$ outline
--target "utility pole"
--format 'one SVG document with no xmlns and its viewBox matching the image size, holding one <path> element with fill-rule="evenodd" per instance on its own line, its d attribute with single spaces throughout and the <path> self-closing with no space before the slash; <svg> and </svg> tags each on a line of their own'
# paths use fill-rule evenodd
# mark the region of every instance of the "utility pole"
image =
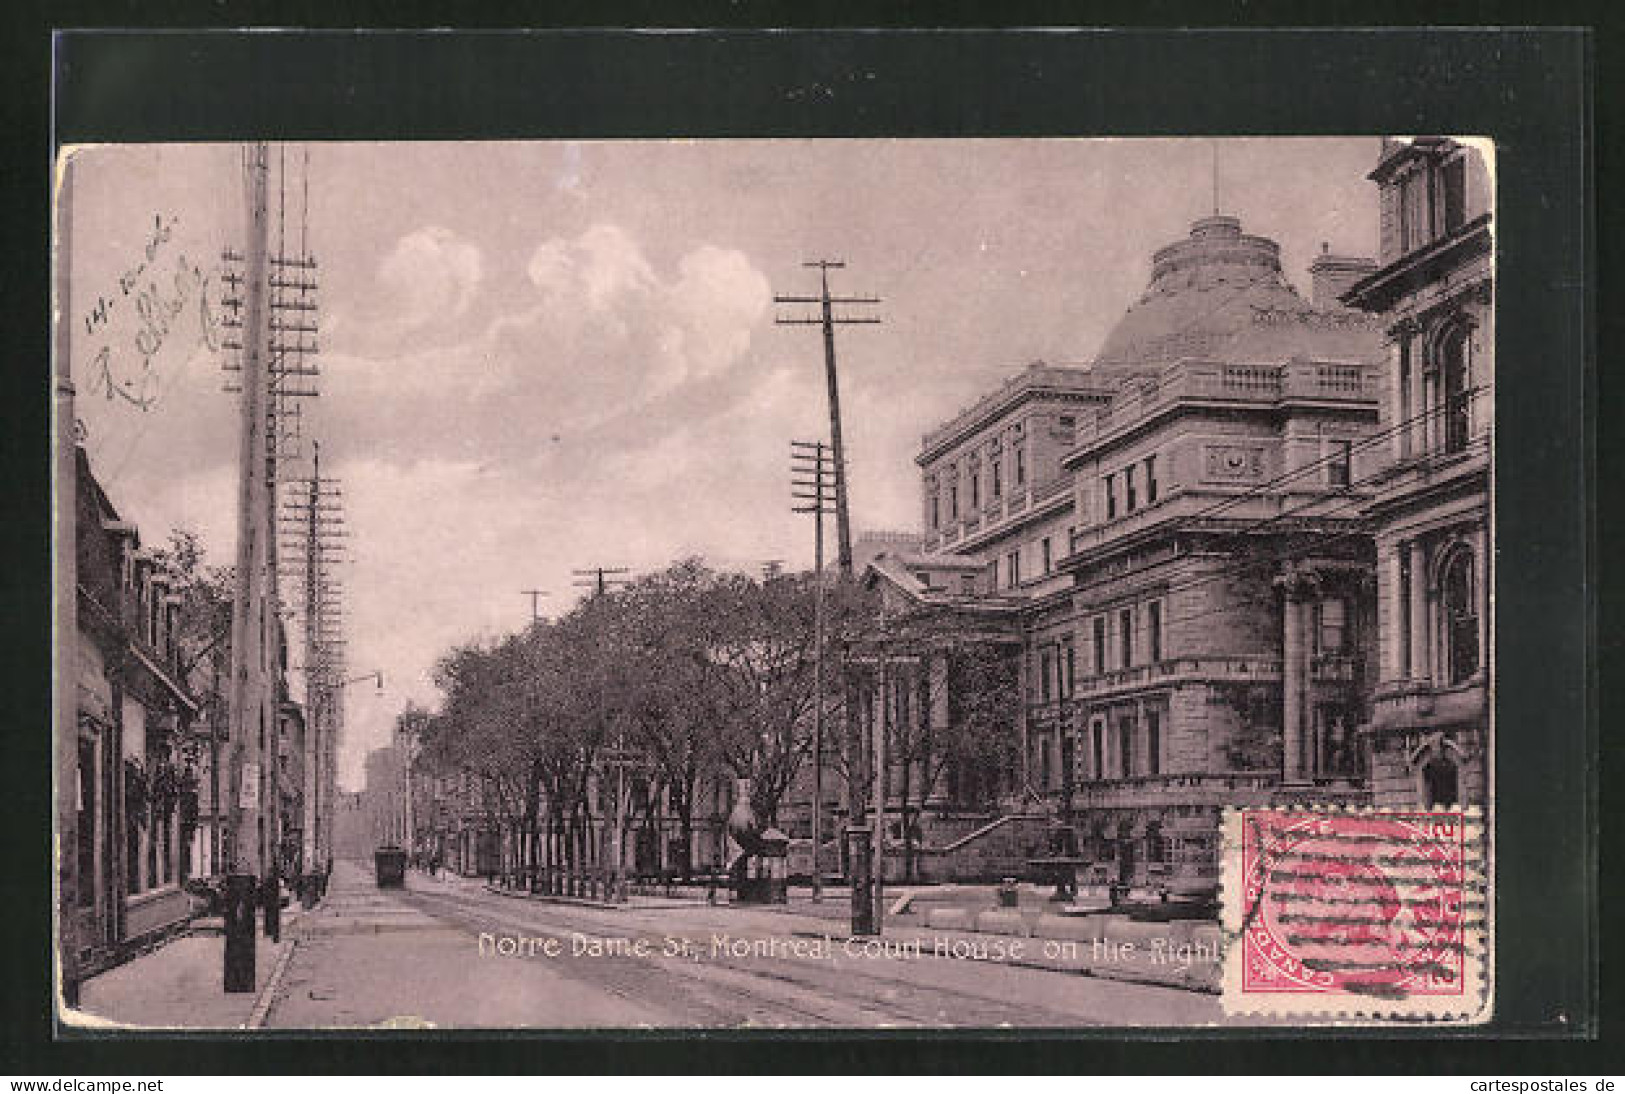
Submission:
<svg viewBox="0 0 1625 1094">
<path fill-rule="evenodd" d="M 820 296 L 774 295 L 776 304 L 818 304 L 818 317 L 777 317 L 776 322 L 782 325 L 818 325 L 822 328 L 834 477 L 838 543 L 838 567 L 843 584 L 854 581 L 848 483 L 841 420 L 834 334 L 835 325 L 880 323 L 879 317 L 834 314 L 833 305 L 872 305 L 880 302 L 878 297 L 831 297 L 827 273 L 832 269 L 844 269 L 844 262 L 822 259 L 803 263 L 803 267 L 820 270 Z M 869 752 L 861 731 L 856 683 L 849 669 L 843 672 L 845 735 L 848 759 L 848 879 L 851 885 L 851 930 L 854 935 L 864 936 L 879 933 L 873 901 L 871 844 L 864 826 L 868 813 Z"/>
<path fill-rule="evenodd" d="M 880 303 L 879 297 L 869 296 L 831 297 L 829 289 L 828 270 L 845 268 L 844 262 L 821 259 L 803 263 L 803 267 L 820 269 L 821 293 L 815 297 L 776 294 L 773 300 L 781 304 L 817 304 L 821 308 L 819 317 L 777 317 L 775 322 L 780 325 L 817 325 L 822 327 L 831 439 L 835 469 L 838 543 L 838 562 L 843 579 L 852 579 L 853 573 L 849 502 L 845 451 L 842 436 L 834 331 L 836 325 L 881 323 L 879 317 L 861 316 L 836 316 L 831 305 L 872 305 Z"/>
<path fill-rule="evenodd" d="M 824 545 L 824 515 L 833 511 L 833 484 L 832 453 L 822 441 L 813 442 L 791 441 L 792 497 L 806 504 L 792 506 L 794 513 L 813 513 L 815 536 L 814 571 L 815 593 L 814 656 L 815 682 L 814 715 L 812 841 L 812 902 L 819 903 L 822 898 L 822 830 L 825 686 L 824 661 L 826 623 Z"/>
<path fill-rule="evenodd" d="M 880 609 L 880 629 L 878 709 L 875 713 L 872 744 L 874 813 L 873 834 L 873 911 L 877 934 L 881 931 L 883 924 L 884 841 L 886 824 L 887 778 L 886 742 L 891 711 L 891 680 L 889 672 L 889 650 L 887 645 L 885 608 L 883 602 Z"/>
<path fill-rule="evenodd" d="M 629 760 L 625 747 L 624 732 L 618 732 L 616 746 L 608 760 L 616 767 L 615 807 L 610 850 L 611 874 L 606 886 L 608 899 L 618 902 L 624 894 L 624 843 L 623 832 L 626 810 L 625 770 Z M 572 570 L 573 584 L 579 588 L 590 589 L 592 598 L 601 597 L 612 587 L 629 584 L 629 568 L 599 566 Z"/>
<path fill-rule="evenodd" d="M 260 780 L 261 745 L 265 732 L 265 657 L 263 648 L 265 536 L 264 517 L 267 510 L 263 466 L 266 451 L 265 352 L 269 342 L 264 303 L 267 218 L 266 199 L 267 145 L 260 141 L 245 147 L 246 244 L 240 367 L 242 375 L 238 491 L 238 526 L 232 632 L 230 696 L 232 856 L 228 874 L 225 922 L 224 987 L 227 992 L 255 991 L 254 905 L 257 882 L 263 866 Z"/>
<path fill-rule="evenodd" d="M 322 829 L 332 806 L 328 770 L 337 751 L 331 747 L 334 729 L 331 711 L 335 702 L 332 643 L 342 628 L 340 601 L 343 587 L 329 575 L 328 566 L 340 560 L 346 534 L 342 506 L 342 490 L 337 479 L 322 475 L 321 444 L 313 441 L 310 477 L 290 482 L 290 497 L 283 502 L 279 521 L 291 577 L 298 580 L 303 590 L 301 613 L 303 617 L 306 723 L 300 888 L 306 907 L 314 903 L 323 866 L 332 853 Z"/>
<path fill-rule="evenodd" d="M 602 596 L 611 588 L 629 583 L 630 570 L 626 568 L 595 567 L 572 570 L 573 585 L 579 588 L 592 589 L 592 596 Z"/>
<path fill-rule="evenodd" d="M 246 254 L 225 253 L 226 282 L 234 294 L 221 302 L 232 311 L 222 325 L 238 330 L 238 338 L 223 345 L 239 353 L 225 368 L 241 374 L 226 390 L 239 392 L 242 417 L 239 476 L 238 549 L 234 597 L 230 727 L 232 739 L 232 862 L 228 879 L 225 975 L 227 992 L 254 991 L 253 916 L 255 888 L 265 908 L 265 931 L 272 938 L 279 936 L 281 805 L 277 776 L 280 735 L 280 702 L 285 670 L 277 580 L 276 501 L 280 466 L 297 454 L 299 412 L 294 401 L 317 393 L 301 380 L 318 372 L 308 358 L 315 353 L 314 260 L 309 257 L 302 225 L 300 256 L 288 256 L 286 150 L 279 150 L 276 250 L 270 251 L 269 150 L 265 141 L 244 146 Z M 308 221 L 308 157 L 302 221 Z"/>
<path fill-rule="evenodd" d="M 541 617 L 539 609 L 539 599 L 549 595 L 547 591 L 538 589 L 528 589 L 520 591 L 523 595 L 527 595 L 531 598 L 532 618 L 532 624 L 536 623 L 540 621 Z"/>
</svg>

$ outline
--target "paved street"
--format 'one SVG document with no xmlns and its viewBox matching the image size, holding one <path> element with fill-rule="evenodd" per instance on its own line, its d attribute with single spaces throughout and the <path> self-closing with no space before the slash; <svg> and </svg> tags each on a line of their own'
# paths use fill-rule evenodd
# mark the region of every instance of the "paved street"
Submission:
<svg viewBox="0 0 1625 1094">
<path fill-rule="evenodd" d="M 406 891 L 379 891 L 357 864 L 340 863 L 327 901 L 299 924 L 296 947 L 270 1006 L 266 1025 L 284 1028 L 426 1023 L 461 1027 L 1023 1026 L 1158 1025 L 1219 1021 L 1218 1001 L 1213 995 L 1023 966 L 1001 959 L 997 946 L 1015 941 L 983 936 L 984 961 L 941 956 L 928 933 L 910 927 L 888 930 L 885 944 L 850 945 L 827 921 L 763 910 L 686 904 L 618 909 L 569 906 L 493 893 L 470 881 L 438 881 L 413 873 Z"/>
</svg>

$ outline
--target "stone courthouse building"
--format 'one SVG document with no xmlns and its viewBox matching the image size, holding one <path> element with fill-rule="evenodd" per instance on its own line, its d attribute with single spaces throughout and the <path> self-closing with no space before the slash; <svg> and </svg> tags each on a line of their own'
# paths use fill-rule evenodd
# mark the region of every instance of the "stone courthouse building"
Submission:
<svg viewBox="0 0 1625 1094">
<path fill-rule="evenodd" d="M 1366 731 L 1372 756 L 1371 787 L 1375 805 L 1400 808 L 1485 804 L 1492 653 L 1490 617 L 1492 568 L 1490 491 L 1494 356 L 1492 185 L 1479 152 L 1449 139 L 1419 138 L 1413 141 L 1385 141 L 1372 179 L 1379 188 L 1381 268 L 1358 282 L 1343 298 L 1350 304 L 1380 314 L 1386 334 L 1389 411 L 1388 467 L 1373 483 L 1374 497 L 1365 510 L 1374 524 L 1378 563 L 1380 674 Z"/>
<path fill-rule="evenodd" d="M 897 598 L 986 602 L 981 625 L 1000 618 L 1021 672 L 1020 785 L 1005 805 L 1070 819 L 1084 855 L 1111 879 L 1199 897 L 1216 885 L 1219 812 L 1226 804 L 1365 801 L 1367 769 L 1358 735 L 1377 676 L 1378 622 L 1369 482 L 1390 451 L 1379 439 L 1386 395 L 1381 325 L 1339 299 L 1356 281 L 1372 284 L 1376 263 L 1322 253 L 1310 268 L 1307 299 L 1286 280 L 1275 241 L 1244 232 L 1237 218 L 1214 215 L 1152 256 L 1150 282 L 1087 367 L 1032 366 L 924 438 L 921 454 L 924 530 L 921 551 L 884 558 L 873 567 Z"/>
</svg>

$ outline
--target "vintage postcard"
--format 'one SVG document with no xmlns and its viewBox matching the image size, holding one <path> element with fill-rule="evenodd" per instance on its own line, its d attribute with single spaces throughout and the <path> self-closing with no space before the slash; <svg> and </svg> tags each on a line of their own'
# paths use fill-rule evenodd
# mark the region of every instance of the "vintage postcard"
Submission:
<svg viewBox="0 0 1625 1094">
<path fill-rule="evenodd" d="M 56 820 L 59 1017 L 68 1026 L 183 1029 L 1304 1028 L 1346 1025 L 1476 1027 L 1495 1016 L 1494 693 L 1495 145 L 1470 134 L 1298 138 L 566 140 L 76 145 L 62 150 L 55 175 Z"/>
</svg>

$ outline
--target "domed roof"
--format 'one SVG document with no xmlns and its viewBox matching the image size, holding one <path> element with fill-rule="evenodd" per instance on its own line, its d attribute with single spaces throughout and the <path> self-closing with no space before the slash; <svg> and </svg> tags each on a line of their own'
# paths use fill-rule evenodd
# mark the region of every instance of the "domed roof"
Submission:
<svg viewBox="0 0 1625 1094">
<path fill-rule="evenodd" d="M 1243 363 L 1283 362 L 1295 357 L 1341 360 L 1371 360 L 1381 352 L 1372 320 L 1345 308 L 1317 309 L 1301 296 L 1283 277 L 1278 243 L 1265 237 L 1243 234 L 1237 217 L 1211 216 L 1196 221 L 1188 238 L 1159 249 L 1153 257 L 1151 282 L 1142 298 L 1126 312 L 1106 340 L 1092 367 L 1097 372 L 1125 373 L 1156 370 L 1183 358 L 1212 358 Z"/>
</svg>

